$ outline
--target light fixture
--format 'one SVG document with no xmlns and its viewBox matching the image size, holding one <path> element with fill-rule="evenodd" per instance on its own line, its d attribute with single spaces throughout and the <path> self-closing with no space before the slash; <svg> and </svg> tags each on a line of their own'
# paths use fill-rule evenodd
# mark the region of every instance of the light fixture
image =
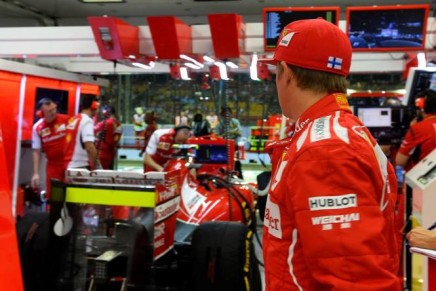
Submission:
<svg viewBox="0 0 436 291">
<path fill-rule="evenodd" d="M 427 64 L 425 53 L 420 52 L 420 53 L 417 54 L 418 64 L 418 68 L 424 68 L 428 65 Z"/>
<path fill-rule="evenodd" d="M 196 65 L 192 63 L 184 63 L 185 66 L 193 69 L 200 69 L 201 67 Z"/>
<path fill-rule="evenodd" d="M 134 66 L 137 67 L 144 69 L 151 69 L 155 66 L 155 62 L 151 61 L 150 61 L 148 65 L 142 63 L 134 62 L 130 63 Z"/>
<path fill-rule="evenodd" d="M 203 60 L 209 63 L 213 63 L 216 61 L 214 59 L 206 55 L 204 57 L 203 55 Z"/>
<path fill-rule="evenodd" d="M 80 2 L 85 3 L 96 4 L 113 3 L 123 3 L 127 1 L 123 0 L 79 0 Z"/>
<path fill-rule="evenodd" d="M 195 59 L 183 54 L 180 54 L 180 58 L 188 61 L 196 65 L 200 68 L 203 68 L 204 66 L 204 65 L 196 60 Z"/>
<path fill-rule="evenodd" d="M 182 80 L 191 80 L 191 79 L 188 74 L 187 68 L 185 67 L 180 67 L 180 75 Z"/>
<path fill-rule="evenodd" d="M 223 80 L 229 80 L 227 73 L 227 69 L 225 64 L 221 62 L 216 62 L 218 61 L 214 62 L 214 66 L 215 64 L 219 69 L 220 74 L 220 78 Z"/>
<path fill-rule="evenodd" d="M 226 64 L 227 66 L 233 69 L 236 69 L 240 67 L 234 63 L 230 61 L 227 61 Z"/>
<path fill-rule="evenodd" d="M 257 64 L 258 58 L 257 54 L 253 54 L 252 59 L 252 61 L 250 67 L 250 77 L 252 80 L 259 81 L 257 69 Z"/>
</svg>

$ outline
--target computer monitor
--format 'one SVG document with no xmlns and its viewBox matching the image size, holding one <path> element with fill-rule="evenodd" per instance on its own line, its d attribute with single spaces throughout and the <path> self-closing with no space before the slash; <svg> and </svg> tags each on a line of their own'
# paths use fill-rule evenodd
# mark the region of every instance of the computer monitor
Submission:
<svg viewBox="0 0 436 291">
<path fill-rule="evenodd" d="M 199 144 L 201 145 L 198 145 L 198 149 L 194 150 L 195 158 L 195 163 L 206 164 L 227 164 L 228 160 L 227 145 L 223 144 L 224 145 L 206 145 L 208 144 L 203 145 Z"/>
<path fill-rule="evenodd" d="M 391 125 L 392 117 L 391 108 L 359 108 L 357 112 L 359 118 L 363 123 L 366 127 L 390 127 Z"/>
<path fill-rule="evenodd" d="M 402 100 L 402 104 L 411 107 L 415 107 L 415 100 L 420 93 L 428 89 L 436 90 L 436 67 L 427 67 L 425 68 L 411 68 L 406 82 L 406 92 Z"/>
<path fill-rule="evenodd" d="M 264 51 L 274 51 L 281 32 L 285 26 L 294 21 L 305 19 L 314 19 L 320 17 L 338 26 L 339 20 L 340 9 L 339 5 L 334 7 L 268 7 L 263 9 L 264 39 Z"/>
<path fill-rule="evenodd" d="M 381 145 L 399 145 L 402 141 L 410 125 L 410 122 L 414 117 L 415 112 L 413 108 L 403 106 L 387 107 L 355 107 L 355 113 L 377 141 Z"/>
</svg>

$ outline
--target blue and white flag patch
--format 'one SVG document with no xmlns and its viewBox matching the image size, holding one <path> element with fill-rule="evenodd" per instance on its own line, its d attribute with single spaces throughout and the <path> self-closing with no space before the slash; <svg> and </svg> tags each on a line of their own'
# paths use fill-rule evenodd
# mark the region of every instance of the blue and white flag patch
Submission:
<svg viewBox="0 0 436 291">
<path fill-rule="evenodd" d="M 329 68 L 338 69 L 336 70 L 341 70 L 342 66 L 343 59 L 341 58 L 334 57 L 330 56 L 328 59 L 327 66 Z"/>
</svg>

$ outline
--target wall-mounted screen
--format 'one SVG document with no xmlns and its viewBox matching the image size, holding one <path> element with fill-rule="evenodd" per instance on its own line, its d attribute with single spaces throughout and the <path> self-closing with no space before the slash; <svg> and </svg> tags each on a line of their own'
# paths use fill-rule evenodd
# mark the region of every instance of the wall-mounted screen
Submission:
<svg viewBox="0 0 436 291">
<path fill-rule="evenodd" d="M 275 49 L 281 32 L 286 25 L 294 21 L 305 19 L 313 19 L 321 17 L 338 26 L 339 21 L 340 7 L 295 7 L 297 8 L 289 7 L 269 7 L 263 9 L 264 31 L 264 51 L 272 51 Z"/>
<path fill-rule="evenodd" d="M 389 51 L 418 50 L 424 49 L 425 43 L 429 5 L 400 5 L 398 6 L 381 6 L 359 7 L 347 7 L 346 13 L 347 17 L 347 33 L 354 51 L 366 51 L 370 50 Z"/>
<path fill-rule="evenodd" d="M 70 93 L 66 90 L 47 88 L 43 88 L 37 87 L 36 89 L 35 102 L 34 122 L 35 122 L 39 119 L 36 115 L 36 111 L 39 109 L 36 107 L 39 101 L 44 98 L 49 98 L 54 101 L 57 105 L 57 112 L 63 114 L 67 114 L 68 112 L 68 93 Z"/>
</svg>

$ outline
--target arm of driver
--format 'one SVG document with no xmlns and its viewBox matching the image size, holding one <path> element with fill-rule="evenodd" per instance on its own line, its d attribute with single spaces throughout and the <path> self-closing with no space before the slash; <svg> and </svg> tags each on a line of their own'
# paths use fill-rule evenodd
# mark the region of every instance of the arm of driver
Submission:
<svg viewBox="0 0 436 291">
<path fill-rule="evenodd" d="M 299 239 L 305 257 L 307 266 L 314 280 L 318 282 L 322 288 L 334 290 L 399 290 L 400 286 L 396 274 L 398 267 L 398 259 L 395 243 L 393 228 L 393 213 L 395 197 L 386 199 L 388 205 L 382 213 L 380 205 L 382 182 L 379 169 L 374 169 L 372 164 L 368 162 L 375 157 L 366 157 L 362 154 L 356 155 L 355 151 L 335 145 L 313 147 L 306 150 L 297 159 L 289 173 L 288 193 L 285 197 L 287 206 L 292 207 L 295 217 Z M 342 205 L 338 202 L 324 204 L 326 195 L 328 199 L 333 196 L 349 197 L 349 205 Z"/>
</svg>

